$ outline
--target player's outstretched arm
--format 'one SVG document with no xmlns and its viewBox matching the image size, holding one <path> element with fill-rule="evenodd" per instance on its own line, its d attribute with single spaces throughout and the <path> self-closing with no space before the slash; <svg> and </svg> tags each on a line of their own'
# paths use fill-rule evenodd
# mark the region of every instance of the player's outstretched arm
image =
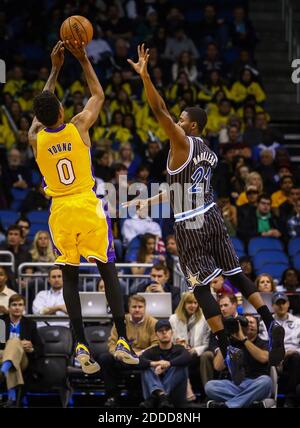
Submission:
<svg viewBox="0 0 300 428">
<path fill-rule="evenodd" d="M 81 65 L 85 75 L 87 83 L 91 93 L 91 96 L 85 106 L 82 112 L 77 115 L 73 118 L 71 122 L 75 124 L 78 129 L 85 132 L 94 124 L 98 117 L 101 109 L 103 105 L 105 98 L 103 89 L 91 64 L 86 54 L 84 42 L 81 45 L 77 42 L 71 43 L 66 41 L 66 46 L 69 51 L 77 58 Z"/>
<path fill-rule="evenodd" d="M 57 80 L 59 73 L 64 62 L 64 44 L 62 41 L 58 41 L 52 50 L 51 55 L 51 60 L 52 66 L 50 74 L 48 79 L 42 91 L 49 91 L 54 93 Z M 36 155 L 37 133 L 45 127 L 38 121 L 36 117 L 34 117 L 30 128 L 28 132 L 28 137 L 29 143 L 32 147 L 35 157 Z"/>
<path fill-rule="evenodd" d="M 181 150 L 183 147 L 185 150 L 188 144 L 183 129 L 174 122 L 169 112 L 163 99 L 158 92 L 152 82 L 147 69 L 147 66 L 149 58 L 149 50 L 145 48 L 144 44 L 138 46 L 137 50 L 138 52 L 138 60 L 135 64 L 131 59 L 127 60 L 138 74 L 141 76 L 144 86 L 147 99 L 152 110 L 155 116 L 169 138 L 170 139 L 171 147 Z"/>
</svg>

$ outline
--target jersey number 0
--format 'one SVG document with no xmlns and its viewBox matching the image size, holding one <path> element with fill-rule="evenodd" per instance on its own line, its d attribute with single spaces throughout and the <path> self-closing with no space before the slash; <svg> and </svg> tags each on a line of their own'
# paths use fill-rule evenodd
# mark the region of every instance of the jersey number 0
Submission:
<svg viewBox="0 0 300 428">
<path fill-rule="evenodd" d="M 60 182 L 65 185 L 69 185 L 73 183 L 75 179 L 75 176 L 73 167 L 72 163 L 69 159 L 63 158 L 58 161 L 56 165 L 59 177 Z"/>
</svg>

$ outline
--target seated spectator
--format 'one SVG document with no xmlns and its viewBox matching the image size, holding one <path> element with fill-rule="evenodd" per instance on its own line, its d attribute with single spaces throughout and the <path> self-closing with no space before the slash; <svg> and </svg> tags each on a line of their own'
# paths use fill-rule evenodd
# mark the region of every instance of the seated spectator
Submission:
<svg viewBox="0 0 300 428">
<path fill-rule="evenodd" d="M 252 51 L 254 50 L 257 40 L 254 29 L 250 20 L 246 17 L 246 13 L 244 7 L 240 6 L 234 7 L 233 15 L 234 17 L 229 30 L 233 45 L 234 46 L 240 49 L 244 49 Z"/>
<path fill-rule="evenodd" d="M 179 303 L 180 299 L 180 291 L 178 287 L 174 287 L 169 281 L 169 271 L 165 264 L 159 263 L 161 264 L 155 264 L 151 269 L 150 276 L 151 276 L 150 280 L 144 282 L 137 287 L 137 292 L 163 293 L 167 292 L 171 293 L 172 297 L 172 310 L 174 311 L 177 307 Z"/>
<path fill-rule="evenodd" d="M 239 77 L 242 70 L 247 69 L 251 69 L 252 73 L 257 77 L 259 78 L 259 71 L 257 70 L 257 66 L 255 62 L 251 57 L 250 54 L 249 50 L 243 49 L 242 48 L 239 52 L 239 56 L 237 60 L 233 63 L 232 69 L 232 73 L 231 74 L 233 78 L 233 80 L 238 80 Z"/>
<path fill-rule="evenodd" d="M 230 98 L 230 92 L 229 90 L 221 78 L 220 71 L 214 69 L 209 72 L 205 82 L 198 94 L 198 98 L 200 102 L 204 105 L 213 101 L 214 95 L 220 91 L 224 92 L 226 98 Z"/>
<path fill-rule="evenodd" d="M 31 175 L 28 169 L 21 165 L 21 154 L 19 150 L 15 148 L 12 148 L 9 153 L 8 158 L 8 167 L 9 165 L 8 174 L 8 185 L 13 188 L 18 189 L 24 190 L 29 188 L 31 184 Z"/>
<path fill-rule="evenodd" d="M 293 186 L 293 187 L 290 191 L 287 201 L 281 204 L 279 208 L 279 217 L 284 225 L 286 225 L 290 217 L 294 216 L 296 214 L 297 216 L 297 212 L 296 205 L 299 200 L 300 202 L 300 187 L 298 186 Z"/>
<path fill-rule="evenodd" d="M 5 347 L 3 351 L 0 350 L 0 363 L 2 363 L 0 371 L 0 379 L 5 378 L 8 392 L 8 400 L 3 407 L 16 407 L 17 392 L 16 387 L 24 385 L 24 381 L 23 374 L 27 368 L 34 368 L 36 358 L 42 353 L 42 344 L 37 331 L 36 323 L 23 315 L 25 308 L 25 299 L 20 295 L 16 294 L 10 297 L 8 305 L 8 314 L 0 318 L 5 321 L 6 329 L 5 335 L 6 339 Z"/>
<path fill-rule="evenodd" d="M 100 178 L 106 182 L 110 181 L 112 177 L 113 173 L 112 169 L 110 165 L 110 159 L 108 151 L 103 150 L 99 150 L 95 153 L 93 166 L 94 168 L 94 173 L 96 177 Z"/>
<path fill-rule="evenodd" d="M 295 292 L 299 292 L 300 290 L 300 274 L 297 269 L 292 268 L 288 268 L 283 272 L 282 277 L 280 282 L 280 286 L 277 287 L 278 291 Z"/>
<path fill-rule="evenodd" d="M 156 237 L 149 233 L 147 233 L 142 237 L 140 247 L 137 254 L 132 256 L 130 262 L 143 263 L 156 263 L 165 261 L 165 257 L 159 254 L 156 250 Z M 150 268 L 136 267 L 132 267 L 131 270 L 134 275 L 145 274 L 150 272 Z"/>
<path fill-rule="evenodd" d="M 22 246 L 27 250 L 29 250 L 32 244 L 32 241 L 28 238 L 30 231 L 31 223 L 29 219 L 26 217 L 22 216 L 17 220 L 16 224 L 22 229 L 23 240 L 22 238 Z"/>
<path fill-rule="evenodd" d="M 117 4 L 112 3 L 107 6 L 107 9 L 105 15 L 105 20 L 100 22 L 101 27 L 105 36 L 105 39 L 111 42 L 120 37 L 128 39 L 132 38 L 132 33 L 131 20 L 125 17 L 121 17 L 119 8 Z"/>
<path fill-rule="evenodd" d="M 181 345 L 177 344 L 173 345 L 173 333 L 171 325 L 168 320 L 159 320 L 156 324 L 155 328 L 158 344 L 143 352 L 140 359 L 140 364 L 143 369 L 142 374 L 142 383 L 144 400 L 139 407 L 148 408 L 154 407 L 161 408 L 184 407 L 186 400 L 186 396 L 188 376 L 188 366 L 191 361 L 191 354 Z"/>
<path fill-rule="evenodd" d="M 268 120 L 268 116 L 266 112 L 262 111 L 263 112 L 256 112 L 255 116 L 254 127 L 247 127 L 244 134 L 244 141 L 252 146 L 257 147 L 258 154 L 260 150 L 267 149 L 272 150 L 274 158 L 279 149 L 282 142 L 283 138 L 282 134 L 276 129 L 269 126 Z"/>
<path fill-rule="evenodd" d="M 290 305 L 287 295 L 281 292 L 276 292 L 273 296 L 272 300 L 274 312 L 274 319 L 283 327 L 285 331 L 284 343 L 286 354 L 282 366 L 282 373 L 279 380 L 279 384 L 286 396 L 284 407 L 296 407 L 295 395 L 297 386 L 300 385 L 300 319 L 287 311 L 289 311 Z"/>
<path fill-rule="evenodd" d="M 172 278 L 175 265 L 179 262 L 178 250 L 177 247 L 176 240 L 174 235 L 168 235 L 166 238 L 166 264 L 169 270 L 170 274 L 170 278 L 171 282 L 173 282 Z"/>
<path fill-rule="evenodd" d="M 198 74 L 197 68 L 194 63 L 194 59 L 189 51 L 182 51 L 179 57 L 177 62 L 173 63 L 172 70 L 172 75 L 173 81 L 176 81 L 178 77 L 180 72 L 183 71 L 185 72 L 188 78 L 189 82 L 194 83 L 196 82 Z"/>
<path fill-rule="evenodd" d="M 222 216 L 224 221 L 227 228 L 228 234 L 233 237 L 236 236 L 237 220 L 237 208 L 233 205 L 230 202 L 230 198 L 225 196 L 220 198 L 219 198 L 217 203 L 222 213 Z"/>
<path fill-rule="evenodd" d="M 127 246 L 136 236 L 147 233 L 155 236 L 161 238 L 162 234 L 161 229 L 159 224 L 153 220 L 148 216 L 145 217 L 144 213 L 138 210 L 136 214 L 132 217 L 125 220 L 121 232 L 123 237 L 124 243 Z"/>
<path fill-rule="evenodd" d="M 281 177 L 280 182 L 280 190 L 279 190 L 275 192 L 271 195 L 272 204 L 272 208 L 274 209 L 278 209 L 283 203 L 287 201 L 290 194 L 291 190 L 294 186 L 294 184 L 293 177 L 288 175 L 286 176 Z"/>
<path fill-rule="evenodd" d="M 127 95 L 131 96 L 131 91 L 130 84 L 123 81 L 122 75 L 120 71 L 114 71 L 109 81 L 105 90 L 105 96 L 111 99 L 115 99 L 120 89 L 126 90 L 125 91 L 129 94 Z"/>
<path fill-rule="evenodd" d="M 245 188 L 246 189 L 250 186 L 255 186 L 258 190 L 259 195 L 264 192 L 263 191 L 263 181 L 261 175 L 256 172 L 251 172 L 247 177 L 246 181 Z M 239 196 L 236 203 L 238 207 L 249 202 L 248 198 L 247 197 L 246 191 L 243 191 Z"/>
<path fill-rule="evenodd" d="M 277 219 L 272 215 L 271 210 L 271 198 L 267 195 L 263 194 L 259 196 L 257 208 L 253 206 L 249 210 L 247 214 L 244 218 L 244 223 L 238 223 L 237 233 L 239 237 L 246 243 L 252 238 L 258 236 L 267 237 L 271 237 L 280 238 L 282 234 L 281 233 Z"/>
<path fill-rule="evenodd" d="M 199 55 L 198 51 L 194 43 L 186 34 L 182 27 L 177 27 L 174 32 L 174 36 L 167 38 L 167 41 L 164 55 L 167 60 L 173 61 L 179 59 L 181 53 L 185 51 L 190 52 L 192 56 L 196 59 L 198 59 Z"/>
<path fill-rule="evenodd" d="M 21 92 L 23 85 L 27 83 L 26 82 L 23 77 L 24 77 L 23 69 L 19 66 L 15 66 L 8 77 L 8 79 L 5 85 L 4 86 L 3 91 L 4 93 L 8 93 L 14 96 Z"/>
<path fill-rule="evenodd" d="M 183 98 L 186 93 L 190 93 L 191 95 L 191 103 L 194 103 L 196 99 L 197 93 L 197 91 L 195 85 L 191 84 L 188 77 L 187 73 L 183 70 L 180 70 L 177 79 L 173 85 L 169 88 L 167 96 L 170 101 L 174 102 L 179 99 Z"/>
<path fill-rule="evenodd" d="M 288 219 L 287 224 L 288 234 L 289 238 L 293 238 L 298 237 L 300 236 L 300 200 L 298 200 L 295 204 L 294 211 L 294 215 L 293 215 Z"/>
<path fill-rule="evenodd" d="M 173 331 L 173 339 L 174 343 L 184 346 L 188 350 L 192 357 L 192 361 L 189 368 L 190 372 L 187 393 L 187 401 L 195 401 L 195 396 L 193 392 L 191 383 L 195 377 L 195 371 L 197 377 L 200 366 L 200 361 L 202 353 L 208 348 L 210 332 L 209 327 L 195 298 L 192 293 L 186 292 L 182 296 L 180 301 L 176 309 L 175 314 L 171 315 L 169 320 Z"/>
<path fill-rule="evenodd" d="M 255 283 L 256 287 L 259 292 L 270 293 L 272 293 L 276 291 L 276 286 L 272 276 L 266 273 L 262 273 L 256 278 Z"/>
<path fill-rule="evenodd" d="M 44 66 L 39 69 L 38 78 L 38 79 L 33 82 L 32 87 L 33 90 L 35 94 L 36 95 L 41 92 L 42 92 L 47 81 L 49 76 L 49 69 Z M 63 89 L 59 82 L 56 82 L 55 89 L 55 93 L 59 99 L 62 99 L 64 94 Z"/>
<path fill-rule="evenodd" d="M 130 143 L 123 143 L 120 148 L 120 155 L 119 162 L 126 166 L 128 173 L 128 179 L 131 180 L 135 177 L 138 168 L 141 162 L 141 160 L 139 156 L 134 154 L 132 147 Z"/>
<path fill-rule="evenodd" d="M 18 267 L 21 263 L 30 262 L 32 261 L 31 254 L 27 250 L 23 248 L 22 244 L 23 238 L 23 233 L 21 227 L 16 225 L 11 225 L 7 230 L 7 237 L 5 243 L 1 244 L 0 250 L 9 251 L 13 253 L 15 260 L 14 272 L 17 272 Z M 8 257 L 2 255 L 2 261 L 7 261 Z"/>
<path fill-rule="evenodd" d="M 33 242 L 32 249 L 30 252 L 32 257 L 32 261 L 38 263 L 50 263 L 54 262 L 55 258 L 51 241 L 49 233 L 46 231 L 40 231 L 36 233 Z M 40 266 L 36 269 L 40 272 L 47 272 L 49 268 Z"/>
<path fill-rule="evenodd" d="M 208 74 L 213 70 L 218 70 L 221 76 L 225 76 L 225 67 L 223 62 L 221 58 L 220 57 L 218 48 L 216 44 L 212 42 L 210 42 L 207 46 L 205 55 L 199 65 L 202 77 L 207 78 Z"/>
<path fill-rule="evenodd" d="M 131 345 L 135 353 L 139 356 L 149 347 L 156 345 L 158 341 L 154 330 L 157 320 L 146 313 L 146 302 L 143 296 L 137 295 L 129 296 L 129 313 L 125 315 L 126 323 L 126 334 L 129 340 L 133 340 Z M 115 326 L 113 326 L 108 342 L 108 350 L 109 352 L 101 354 L 100 360 L 100 364 L 103 369 L 103 376 L 107 399 L 105 403 L 105 407 L 117 407 L 119 400 L 119 396 L 120 392 L 118 388 L 118 383 L 122 370 L 130 370 L 131 366 L 123 363 L 115 359 L 114 354 L 115 349 L 118 338 L 117 332 Z M 139 366 L 136 365 L 133 367 L 138 370 Z"/>
<path fill-rule="evenodd" d="M 265 101 L 266 95 L 259 83 L 254 80 L 254 76 L 251 70 L 245 68 L 241 73 L 240 80 L 236 82 L 232 85 L 231 92 L 231 98 L 238 106 L 244 101 L 249 94 L 254 95 L 257 103 L 261 103 Z"/>
<path fill-rule="evenodd" d="M 219 133 L 221 129 L 226 127 L 229 119 L 231 115 L 232 115 L 234 111 L 232 108 L 231 101 L 225 98 L 219 102 L 217 111 L 208 114 L 207 126 L 206 127 L 206 132 L 208 136 L 215 136 Z"/>
<path fill-rule="evenodd" d="M 246 187 L 245 194 L 248 201 L 248 202 L 242 205 L 237 207 L 238 220 L 238 224 L 242 220 L 243 216 L 247 215 L 248 211 L 252 209 L 251 207 L 257 207 L 259 195 L 260 195 L 259 190 L 256 186 L 252 185 L 250 185 Z"/>
<path fill-rule="evenodd" d="M 62 272 L 60 268 L 56 266 L 52 266 L 49 271 L 48 281 L 50 286 L 49 290 L 40 291 L 36 296 L 33 302 L 32 311 L 33 309 L 33 314 L 48 315 L 57 315 L 64 316 L 68 313 L 65 304 L 63 294 L 63 283 Z M 47 324 L 52 325 L 68 325 L 68 323 L 63 322 L 47 322 Z M 41 325 L 45 325 L 42 322 Z"/>
<path fill-rule="evenodd" d="M 16 292 L 8 287 L 7 283 L 8 281 L 8 277 L 7 273 L 6 268 L 5 266 L 0 266 L 0 315 L 3 315 L 8 313 L 8 305 L 9 299 L 12 295 L 16 294 Z"/>
<path fill-rule="evenodd" d="M 104 66 L 108 61 L 105 61 L 113 55 L 112 50 L 110 46 L 107 41 L 103 37 L 103 33 L 101 27 L 98 25 L 94 25 L 94 33 L 93 38 L 88 44 L 86 48 L 87 56 L 92 62 L 95 66 L 100 65 Z"/>
<path fill-rule="evenodd" d="M 252 281 L 256 280 L 255 279 L 253 264 L 252 265 L 251 257 L 248 256 L 244 256 L 240 258 L 240 265 L 244 274 Z"/>
<path fill-rule="evenodd" d="M 209 43 L 213 42 L 218 44 L 223 48 L 225 48 L 227 44 L 228 40 L 228 36 L 226 27 L 224 24 L 224 19 L 218 18 L 215 5 L 211 3 L 204 5 L 203 14 L 203 18 L 199 21 L 189 24 L 189 31 L 191 35 L 196 42 L 197 46 L 201 47 L 205 46 Z"/>
<path fill-rule="evenodd" d="M 276 176 L 276 168 L 274 160 L 274 154 L 270 149 L 266 149 L 260 151 L 259 158 L 259 165 L 256 169 L 263 179 L 264 187 L 266 193 L 271 194 L 277 189 Z"/>
<path fill-rule="evenodd" d="M 208 401 L 207 407 L 216 408 L 235 408 L 248 407 L 255 401 L 260 401 L 269 397 L 272 389 L 272 382 L 269 373 L 269 367 L 268 363 L 269 359 L 268 342 L 261 340 L 258 335 L 258 323 L 255 317 L 247 315 L 248 325 L 246 328 L 242 328 L 239 321 L 239 331 L 230 336 L 230 341 L 233 346 L 242 350 L 243 354 L 243 364 L 245 372 L 245 377 L 239 385 L 236 384 L 231 380 L 224 379 L 220 380 L 211 380 L 205 386 L 205 391 L 209 399 L 214 401 Z M 214 369 L 220 372 L 225 369 L 223 357 L 220 350 L 218 350 L 214 359 Z"/>
</svg>

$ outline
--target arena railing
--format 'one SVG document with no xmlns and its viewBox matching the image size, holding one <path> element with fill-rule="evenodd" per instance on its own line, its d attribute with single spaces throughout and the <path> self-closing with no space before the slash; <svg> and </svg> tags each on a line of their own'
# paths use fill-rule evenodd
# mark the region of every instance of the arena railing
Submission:
<svg viewBox="0 0 300 428">
<path fill-rule="evenodd" d="M 20 264 L 18 268 L 18 277 L 19 293 L 25 297 L 26 301 L 26 313 L 28 313 L 28 306 L 39 291 L 45 290 L 49 290 L 48 279 L 48 270 L 55 264 L 51 263 L 38 263 L 30 262 Z M 153 264 L 149 263 L 117 263 L 116 266 L 122 289 L 128 296 L 131 281 L 134 280 L 136 287 L 146 279 L 150 278 L 150 274 L 136 274 L 136 275 L 126 272 L 126 270 L 136 267 L 152 268 Z M 97 284 L 100 278 L 97 267 L 95 263 L 81 263 L 80 268 L 89 270 L 89 272 L 79 272 L 79 285 L 80 291 L 97 291 Z M 33 269 L 35 272 L 25 272 L 29 269 Z"/>
<path fill-rule="evenodd" d="M 13 273 L 15 270 L 15 258 L 13 253 L 9 251 L 3 251 L 1 249 L 0 254 L 0 265 L 6 267 L 10 267 Z M 2 260 L 2 256 L 5 256 L 6 259 L 7 255 L 11 260 L 7 262 L 3 261 Z"/>
</svg>

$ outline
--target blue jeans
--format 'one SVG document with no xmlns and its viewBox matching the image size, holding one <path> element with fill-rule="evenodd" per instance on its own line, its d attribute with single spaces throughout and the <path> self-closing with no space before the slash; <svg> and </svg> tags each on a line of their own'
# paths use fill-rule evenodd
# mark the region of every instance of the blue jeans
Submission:
<svg viewBox="0 0 300 428">
<path fill-rule="evenodd" d="M 237 408 L 246 407 L 255 401 L 260 401 L 271 396 L 272 382 L 270 377 L 266 375 L 263 375 L 255 379 L 246 378 L 239 386 L 235 385 L 231 380 L 210 380 L 205 386 L 205 391 L 208 398 L 217 401 L 223 401 L 230 408 Z"/>
<path fill-rule="evenodd" d="M 158 389 L 164 391 L 164 393 L 170 397 L 172 401 L 175 406 L 179 406 L 185 402 L 186 396 L 186 391 L 188 375 L 188 369 L 184 367 L 169 367 L 164 374 L 159 376 L 154 373 L 154 369 L 150 368 L 142 372 L 142 386 L 144 399 L 148 399 L 150 397 L 151 393 Z"/>
</svg>

